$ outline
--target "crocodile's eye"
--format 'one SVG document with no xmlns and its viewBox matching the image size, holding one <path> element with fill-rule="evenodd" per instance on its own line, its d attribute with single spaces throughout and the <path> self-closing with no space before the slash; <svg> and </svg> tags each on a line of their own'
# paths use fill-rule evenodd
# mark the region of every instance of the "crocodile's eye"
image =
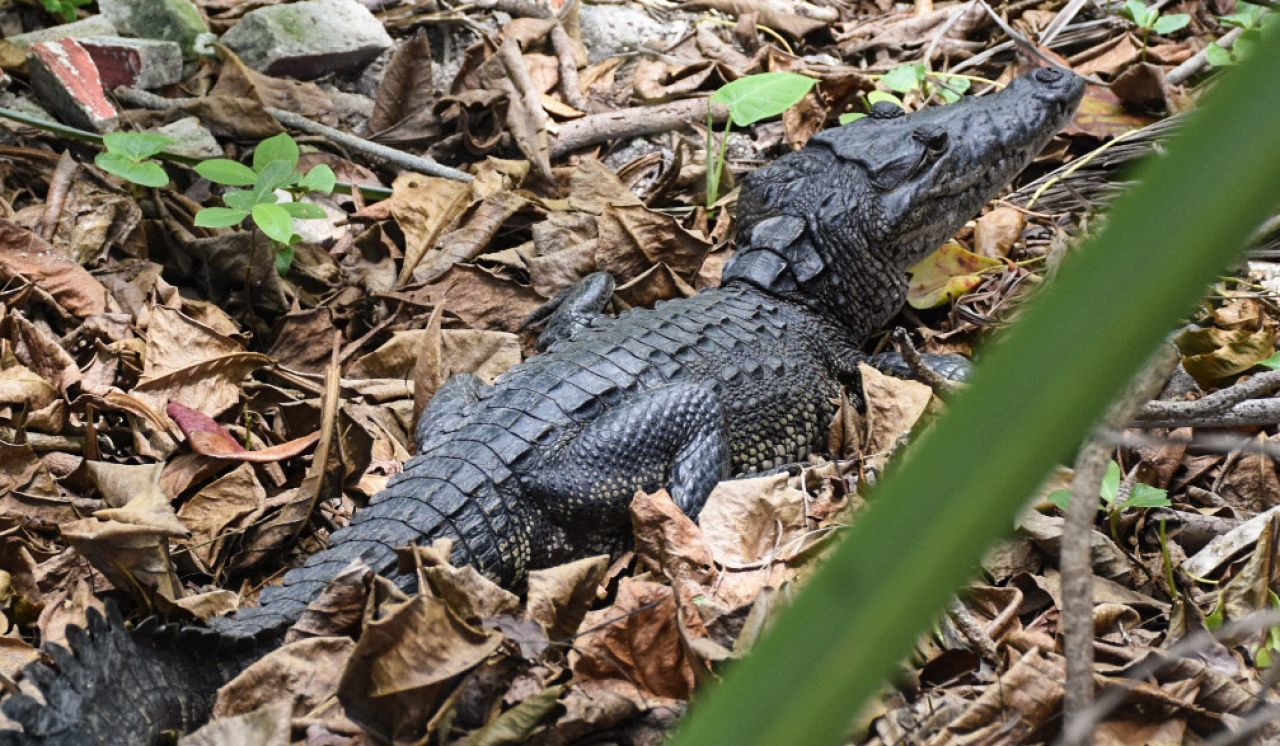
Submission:
<svg viewBox="0 0 1280 746">
<path fill-rule="evenodd" d="M 945 129 L 937 128 L 938 129 L 917 130 L 914 134 L 915 139 L 925 145 L 928 152 L 932 155 L 937 155 L 945 151 L 948 146 L 949 140 L 948 134 Z"/>
</svg>

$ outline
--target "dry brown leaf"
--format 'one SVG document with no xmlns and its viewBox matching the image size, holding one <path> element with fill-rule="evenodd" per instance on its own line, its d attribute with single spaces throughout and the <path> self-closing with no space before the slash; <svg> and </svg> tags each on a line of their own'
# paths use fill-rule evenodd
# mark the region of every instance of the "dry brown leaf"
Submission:
<svg viewBox="0 0 1280 746">
<path fill-rule="evenodd" d="M 0 340 L 0 404 L 9 404 L 24 405 L 29 410 L 41 409 L 53 402 L 58 395 L 58 389 L 42 377 L 19 362 L 15 356 L 7 340 Z"/>
<path fill-rule="evenodd" d="M 541 624 L 550 640 L 564 639 L 576 632 L 596 596 L 598 587 L 610 564 L 609 555 L 597 555 L 547 569 L 534 570 L 529 573 L 526 612 L 528 618 Z"/>
<path fill-rule="evenodd" d="M 572 210 L 598 215 L 602 214 L 608 206 L 638 206 L 642 204 L 638 197 L 623 184 L 615 173 L 596 158 L 584 157 L 578 163 L 570 176 L 570 190 L 568 201 Z M 552 213 L 548 218 L 569 217 L 569 215 Z M 541 243 L 539 249 L 544 252 L 552 249 Z"/>
<path fill-rule="evenodd" d="M 679 298 L 691 297 L 696 291 L 665 263 L 660 263 L 650 268 L 638 276 L 615 289 L 615 296 L 630 307 L 651 307 L 660 300 L 669 300 Z"/>
<path fill-rule="evenodd" d="M 940 734 L 927 742 L 928 746 L 953 746 L 1019 742 L 1056 716 L 1063 694 L 1065 667 L 1060 656 L 1035 650 L 1024 655 L 1001 676 L 999 685 L 987 686 L 981 695 Z"/>
<path fill-rule="evenodd" d="M 520 607 L 520 599 L 514 594 L 502 588 L 484 576 L 473 566 L 454 567 L 447 563 L 423 569 L 423 576 L 432 592 L 449 606 L 450 610 L 462 620 L 473 623 L 499 616 L 516 614 Z"/>
<path fill-rule="evenodd" d="M 977 219 L 974 229 L 974 252 L 980 256 L 996 258 L 1006 257 L 1013 246 L 1019 240 L 1026 225 L 1026 215 L 1021 211 L 1002 205 L 998 205 Z"/>
<path fill-rule="evenodd" d="M 613 679 L 574 680 L 560 701 L 565 710 L 552 728 L 552 733 L 559 738 L 561 743 L 574 743 L 589 739 L 594 735 L 631 721 L 639 715 L 652 709 L 680 712 L 682 704 L 679 700 L 655 696 L 626 681 Z"/>
<path fill-rule="evenodd" d="M 340 674 L 357 646 L 349 637 L 313 637 L 285 644 L 252 664 L 219 690 L 213 711 L 214 718 L 245 714 L 263 706 L 283 703 L 288 705 L 290 716 L 297 717 L 304 715 L 325 700 L 336 694 Z"/>
<path fill-rule="evenodd" d="M 721 11 L 732 16 L 739 16 L 749 13 L 757 14 L 760 24 L 795 37 L 800 38 L 820 29 L 827 28 L 829 23 L 837 19 L 831 8 L 812 5 L 808 3 L 784 2 L 777 0 L 695 0 L 686 3 L 686 7 L 707 8 Z M 803 6 L 807 15 L 801 15 L 796 12 L 798 6 Z"/>
<path fill-rule="evenodd" d="M 1243 453 L 1226 467 L 1219 484 L 1218 492 L 1228 504 L 1250 513 L 1262 512 L 1280 504 L 1280 478 L 1277 474 L 1275 463 L 1271 457 L 1264 453 Z M 1260 442 L 1269 444 L 1276 441 L 1260 434 L 1257 438 Z"/>
<path fill-rule="evenodd" d="M 241 464 L 237 468 L 204 487 L 181 506 L 176 515 L 191 532 L 190 551 L 205 569 L 214 570 L 223 563 L 226 542 L 235 536 L 235 530 L 246 518 L 263 510 L 266 498 L 266 491 L 259 482 L 252 466 L 248 464 Z"/>
<path fill-rule="evenodd" d="M 65 394 L 70 387 L 80 383 L 82 375 L 77 363 L 45 326 L 30 323 L 23 315 L 15 313 L 9 316 L 13 331 L 13 355 L 38 376 Z M 0 380 L 4 379 L 6 373 L 0 373 Z M 5 387 L 0 382 L 0 391 Z M 0 361 L 0 368 L 5 364 Z"/>
<path fill-rule="evenodd" d="M 452 180 L 407 173 L 397 178 L 392 187 L 393 195 L 378 208 L 388 210 L 405 236 L 405 256 L 397 284 L 404 284 L 412 275 L 428 252 L 435 247 L 441 235 L 474 200 L 472 186 Z"/>
<path fill-rule="evenodd" d="M 375 97 L 374 107 L 368 123 L 369 131 L 380 134 L 394 125 L 403 125 L 408 119 L 429 117 L 437 95 L 433 84 L 431 48 L 425 28 L 419 28 L 413 37 L 402 41 L 393 52 Z"/>
<path fill-rule="evenodd" d="M 1112 40 L 1093 46 L 1080 56 L 1088 56 L 1087 60 L 1076 62 L 1074 69 L 1078 74 L 1086 76 L 1113 75 L 1134 62 L 1140 57 L 1141 49 L 1130 34 L 1124 34 Z M 1079 58 L 1073 58 L 1074 62 Z"/>
<path fill-rule="evenodd" d="M 430 251 L 413 271 L 412 276 L 416 282 L 433 282 L 459 262 L 471 261 L 483 253 L 508 220 L 530 203 L 526 198 L 514 192 L 504 191 L 486 197 L 477 203 L 473 203 L 466 213 L 456 220 L 457 227 L 440 237 L 436 248 Z"/>
<path fill-rule="evenodd" d="M 925 384 L 889 376 L 865 364 L 860 364 L 859 369 L 866 408 L 867 437 L 865 445 L 866 452 L 870 456 L 885 454 L 893 450 L 899 439 L 910 432 L 926 409 L 932 396 L 932 390 Z"/>
<path fill-rule="evenodd" d="M 331 126 L 337 124 L 334 105 L 330 95 L 314 83 L 269 76 L 247 67 L 230 49 L 221 45 L 214 45 L 222 61 L 221 73 L 208 95 L 235 98 L 245 98 L 255 101 L 263 106 L 286 110 Z"/>
<path fill-rule="evenodd" d="M 180 739 L 181 746 L 238 746 L 242 744 L 252 744 L 256 746 L 286 746 L 290 743 L 291 727 L 291 718 L 289 702 L 277 702 L 246 713 L 214 720 Z"/>
<path fill-rule="evenodd" d="M 338 696 L 349 716 L 383 738 L 401 740 L 416 740 L 425 735 L 427 724 L 441 699 L 447 694 L 452 679 L 478 665 L 498 649 L 502 642 L 502 635 L 477 629 L 458 619 L 442 600 L 420 593 L 406 602 L 389 604 L 379 618 L 369 621 L 348 663 L 339 685 Z"/>
<path fill-rule="evenodd" d="M 770 560 L 787 561 L 801 548 L 790 541 L 805 530 L 805 506 L 808 499 L 806 494 L 792 485 L 787 473 L 721 482 L 713 490 L 699 516 L 702 535 L 717 563 L 726 568 L 741 569 Z"/>
<path fill-rule="evenodd" d="M 499 278 L 475 266 L 456 265 L 438 281 L 409 292 L 389 294 L 389 297 L 404 299 L 425 306 L 433 306 L 447 301 L 448 308 L 469 328 L 519 332 L 523 323 L 533 311 L 545 302 L 532 288 Z"/>
<path fill-rule="evenodd" d="M 615 603 L 608 608 L 588 612 L 582 626 L 591 631 L 576 636 L 570 660 L 573 670 L 581 680 L 618 679 L 630 682 L 641 689 L 644 694 L 683 700 L 688 699 L 695 685 L 695 676 L 682 642 L 678 626 L 675 594 L 669 586 L 627 577 L 620 582 Z"/>
<path fill-rule="evenodd" d="M 318 432 L 271 446 L 253 450 L 247 450 L 213 419 L 178 402 L 170 402 L 167 413 L 178 426 L 195 453 L 223 460 L 265 464 L 292 458 L 305 452 L 320 439 Z"/>
<path fill-rule="evenodd" d="M 663 574 L 672 581 L 687 581 L 707 587 L 715 581 L 716 573 L 711 552 L 703 539 L 701 530 L 676 504 L 665 489 L 654 493 L 638 492 L 630 504 L 630 511 L 635 540 L 636 555 L 645 565 Z"/>
<path fill-rule="evenodd" d="M 689 277 L 698 270 L 711 247 L 707 242 L 684 229 L 675 219 L 640 206 L 611 206 L 600 216 L 596 263 L 598 269 L 610 272 L 620 282 L 624 283 L 640 275 L 653 264 L 665 263 L 678 275 Z"/>
<path fill-rule="evenodd" d="M 39 236 L 8 220 L 0 220 L 0 245 L 5 248 L 0 253 L 0 278 L 12 286 L 33 284 L 39 295 L 55 306 L 74 316 L 81 318 L 106 312 L 108 295 L 105 287 L 82 267 Z"/>
</svg>

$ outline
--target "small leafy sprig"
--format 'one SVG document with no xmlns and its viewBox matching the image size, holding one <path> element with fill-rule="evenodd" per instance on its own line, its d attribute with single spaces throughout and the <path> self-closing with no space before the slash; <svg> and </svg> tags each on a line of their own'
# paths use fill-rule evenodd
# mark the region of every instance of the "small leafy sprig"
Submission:
<svg viewBox="0 0 1280 746">
<path fill-rule="evenodd" d="M 1121 10 L 1121 14 L 1127 17 L 1138 27 L 1141 32 L 1142 51 L 1141 58 L 1145 62 L 1149 36 L 1153 33 L 1160 35 L 1168 35 L 1184 28 L 1189 24 L 1191 19 L 1189 15 L 1184 13 L 1172 14 L 1162 14 L 1154 7 L 1149 7 L 1140 0 L 1127 0 Z"/>
<path fill-rule="evenodd" d="M 105 150 L 96 155 L 94 161 L 97 166 L 107 172 L 136 185 L 160 189 L 168 185 L 169 177 L 162 165 L 152 158 L 174 142 L 172 138 L 162 134 L 145 132 L 113 132 L 102 137 Z"/>
<path fill-rule="evenodd" d="M 1136 481 L 1132 483 L 1127 497 L 1122 500 L 1120 495 L 1122 479 L 1121 467 L 1116 461 L 1110 461 L 1100 487 L 1100 498 L 1099 509 L 1107 515 L 1113 537 L 1118 534 L 1120 516 L 1126 511 L 1136 509 L 1148 509 L 1162 507 L 1170 507 L 1172 503 L 1167 496 L 1167 491 Z M 1050 494 L 1048 500 L 1064 511 L 1072 497 L 1072 490 L 1063 488 Z"/>
<path fill-rule="evenodd" d="M 814 78 L 790 72 L 776 71 L 745 76 L 724 85 L 711 96 L 711 102 L 724 105 L 729 109 L 730 116 L 721 135 L 719 148 L 714 147 L 710 108 L 708 114 L 706 151 L 708 164 L 707 177 L 706 205 L 709 210 L 717 201 L 723 172 L 728 135 L 732 125 L 744 126 L 781 114 L 804 98 L 818 81 Z"/>
<path fill-rule="evenodd" d="M 1249 55 L 1261 39 L 1263 27 L 1279 22 L 1280 14 L 1270 13 L 1264 7 L 1250 3 L 1240 2 L 1236 13 L 1219 17 L 1219 21 L 1225 25 L 1243 30 L 1229 50 L 1216 42 L 1210 43 L 1205 50 L 1206 59 L 1211 66 L 1216 67 L 1228 66 L 1240 61 Z"/>
<path fill-rule="evenodd" d="M 91 4 L 94 0 L 40 0 L 40 4 L 47 13 L 58 18 L 64 23 L 70 23 L 76 20 L 78 15 L 78 8 Z"/>
<path fill-rule="evenodd" d="M 972 80 L 966 76 L 932 72 L 922 63 L 907 63 L 896 67 L 880 77 L 880 83 L 893 93 L 879 90 L 868 93 L 865 98 L 868 109 L 881 101 L 892 103 L 901 108 L 905 108 L 899 94 L 917 93 L 926 100 L 936 95 L 946 104 L 956 103 L 971 88 Z M 837 119 L 842 126 L 862 118 L 867 114 L 858 112 L 846 112 Z"/>
<path fill-rule="evenodd" d="M 239 225 L 246 219 L 251 219 L 254 226 L 272 241 L 275 253 L 277 271 L 286 275 L 293 261 L 297 236 L 294 230 L 294 219 L 323 219 L 327 214 L 319 206 L 298 200 L 308 193 L 331 194 L 336 182 L 336 175 L 327 165 L 319 164 L 303 175 L 297 168 L 300 154 L 296 141 L 285 132 L 260 142 L 254 152 L 251 167 L 233 160 L 222 158 L 203 161 L 195 166 L 197 173 L 215 183 L 227 186 L 249 188 L 227 190 L 222 197 L 226 207 L 209 207 L 201 209 L 195 216 L 194 225 L 211 228 L 225 228 Z M 281 202 L 281 191 L 288 199 Z"/>
</svg>

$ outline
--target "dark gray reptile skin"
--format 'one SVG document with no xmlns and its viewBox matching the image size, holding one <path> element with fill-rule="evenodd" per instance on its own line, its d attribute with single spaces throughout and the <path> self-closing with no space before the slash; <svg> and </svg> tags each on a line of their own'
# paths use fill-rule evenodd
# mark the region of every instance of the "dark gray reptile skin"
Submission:
<svg viewBox="0 0 1280 746">
<path fill-rule="evenodd" d="M 45 707 L 24 696 L 9 696 L 2 709 L 28 732 L 6 734 L 11 743 L 143 743 L 165 728 L 187 728 L 206 718 L 213 690 L 228 672 L 272 648 L 280 634 L 335 575 L 356 558 L 390 576 L 396 546 L 448 537 L 455 541 L 455 562 L 472 564 L 507 587 L 519 588 L 529 570 L 624 546 L 629 528 L 627 506 L 637 489 L 665 487 L 688 514 L 695 517 L 717 481 L 802 459 L 822 445 L 839 387 L 852 379 L 864 339 L 897 314 L 906 294 L 905 270 L 949 237 L 1015 176 L 1069 118 L 1084 88 L 1078 77 L 1045 68 L 1015 81 L 1004 92 L 906 116 L 880 106 L 866 119 L 818 134 L 809 145 L 745 178 L 738 206 L 737 252 L 724 271 L 723 287 L 612 318 L 599 314 L 613 289 L 610 278 L 594 275 L 548 306 L 543 353 L 510 370 L 487 388 L 470 376 L 454 377 L 438 394 L 418 425 L 419 453 L 349 525 L 333 534 L 330 546 L 262 594 L 259 605 L 213 624 L 212 641 L 195 634 L 187 660 L 168 642 L 135 641 L 106 624 L 55 657 L 62 676 L 38 665 L 27 670 L 50 702 Z M 128 705 L 119 691 L 119 670 L 142 670 L 152 684 L 181 694 L 140 700 L 131 716 L 108 712 Z M 126 655 L 103 655 L 98 640 L 129 650 Z M 414 583 L 410 575 L 394 578 L 407 589 Z"/>
</svg>

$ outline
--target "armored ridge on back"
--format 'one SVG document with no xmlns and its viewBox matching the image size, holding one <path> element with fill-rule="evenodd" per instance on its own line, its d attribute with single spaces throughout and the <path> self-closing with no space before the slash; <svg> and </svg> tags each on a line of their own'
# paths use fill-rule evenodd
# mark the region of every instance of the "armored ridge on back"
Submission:
<svg viewBox="0 0 1280 746">
<path fill-rule="evenodd" d="M 905 271 L 955 232 L 1019 172 L 1069 119 L 1083 92 L 1083 81 L 1064 71 L 1041 67 L 991 95 L 909 115 L 879 106 L 864 120 L 818 134 L 808 145 L 745 178 L 738 206 L 737 250 L 718 288 L 611 318 L 600 314 L 612 292 L 612 279 L 593 274 L 550 304 L 540 347 L 546 350 L 485 385 L 473 376 L 455 376 L 441 389 L 416 426 L 418 455 L 322 550 L 262 594 L 259 605 L 203 629 L 127 631 L 120 620 L 91 614 L 89 630 L 69 632 L 72 652 L 50 646 L 57 670 L 35 663 L 25 672 L 44 694 L 45 705 L 26 695 L 9 696 L 2 709 L 25 730 L 0 734 L 0 743 L 146 743 L 165 730 L 188 730 L 207 718 L 216 688 L 236 671 L 277 646 L 284 631 L 341 570 L 357 559 L 411 591 L 413 574 L 394 575 L 396 546 L 453 538 L 455 564 L 471 563 L 504 586 L 519 589 L 528 570 L 625 547 L 629 532 L 628 504 L 637 490 L 663 487 L 694 518 L 717 481 L 803 459 L 822 445 L 840 386 L 853 380 L 864 340 L 896 314 L 906 295 Z"/>
</svg>

